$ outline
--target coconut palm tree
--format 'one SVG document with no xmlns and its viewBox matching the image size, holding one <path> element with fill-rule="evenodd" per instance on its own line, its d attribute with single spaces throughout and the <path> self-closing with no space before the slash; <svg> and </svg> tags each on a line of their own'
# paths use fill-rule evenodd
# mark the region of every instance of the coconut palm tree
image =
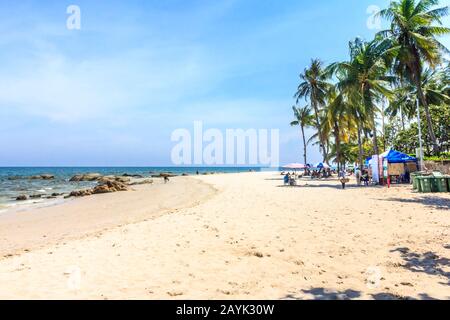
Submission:
<svg viewBox="0 0 450 320">
<path fill-rule="evenodd" d="M 417 109 L 416 108 L 414 95 L 413 88 L 409 85 L 402 84 L 393 90 L 393 95 L 388 107 L 386 109 L 384 113 L 392 119 L 398 117 L 402 126 L 402 130 L 406 130 L 405 120 L 409 121 L 415 117 Z"/>
<path fill-rule="evenodd" d="M 391 40 L 392 46 L 397 48 L 396 58 L 393 62 L 393 68 L 396 74 L 412 83 L 416 88 L 418 98 L 425 111 L 428 128 L 429 139 L 433 146 L 433 152 L 438 153 L 439 149 L 433 127 L 429 108 L 421 86 L 422 82 L 422 74 L 425 62 L 433 68 L 442 61 L 442 52 L 448 52 L 444 45 L 437 40 L 438 36 L 446 35 L 450 33 L 450 29 L 446 27 L 442 26 L 442 18 L 448 15 L 448 7 L 436 8 L 439 4 L 439 0 L 399 0 L 391 2 L 389 7 L 379 12 L 379 15 L 390 22 L 390 26 L 388 30 L 379 32 L 380 36 Z"/>
<path fill-rule="evenodd" d="M 294 112 L 295 120 L 291 122 L 291 126 L 300 126 L 301 130 L 301 134 L 303 142 L 303 150 L 304 164 L 307 164 L 307 147 L 308 143 L 306 140 L 305 132 L 305 128 L 307 128 L 313 125 L 313 118 L 312 113 L 311 115 L 312 110 L 307 104 L 306 106 L 298 108 L 294 106 L 292 107 Z"/>
<path fill-rule="evenodd" d="M 350 61 L 334 63 L 329 68 L 330 71 L 335 73 L 337 78 L 337 87 L 347 98 L 349 102 L 353 107 L 353 113 L 359 119 L 358 124 L 358 131 L 362 131 L 362 127 L 365 123 L 369 123 L 373 140 L 373 149 L 374 154 L 379 154 L 378 143 L 377 125 L 376 120 L 379 110 L 377 103 L 384 97 L 390 97 L 392 94 L 389 88 L 390 84 L 395 82 L 395 77 L 388 75 L 388 64 L 394 51 L 390 49 L 390 42 L 374 40 L 370 42 L 365 42 L 358 38 L 349 44 L 350 50 Z M 361 147 L 361 137 L 359 136 L 359 144 Z M 360 153 L 360 163 L 362 161 L 361 152 Z"/>
<path fill-rule="evenodd" d="M 324 69 L 323 64 L 319 59 L 313 59 L 310 66 L 307 68 L 300 74 L 301 82 L 298 87 L 295 96 L 297 103 L 303 98 L 309 100 L 311 106 L 314 111 L 315 126 L 318 132 L 318 139 L 320 143 L 320 147 L 322 150 L 324 161 L 327 157 L 326 143 L 325 138 L 321 130 L 321 125 L 320 121 L 321 115 L 321 109 L 324 105 L 327 91 L 329 87 L 328 76 Z"/>
<path fill-rule="evenodd" d="M 448 84 L 446 84 L 446 76 L 445 69 L 439 69 L 433 70 L 429 68 L 424 70 L 421 76 L 422 81 L 421 88 L 424 97 L 427 104 L 439 106 L 443 104 L 450 104 L 450 98 L 448 95 Z M 404 119 L 405 117 L 409 120 L 413 119 L 417 113 L 416 105 L 418 97 L 417 91 L 414 85 L 407 83 L 395 89 L 393 98 L 389 106 L 386 110 L 386 114 L 392 117 L 400 116 L 402 124 L 403 130 L 405 130 Z"/>
<path fill-rule="evenodd" d="M 338 90 L 337 86 L 333 86 L 328 92 L 326 106 L 324 110 L 325 116 L 323 123 L 323 132 L 326 132 L 334 138 L 334 142 L 331 146 L 331 151 L 330 155 L 335 157 L 334 162 L 338 164 L 338 169 L 345 164 L 348 160 L 344 153 L 344 146 L 350 143 L 355 137 L 357 132 L 356 129 L 356 119 L 353 114 L 352 106 L 348 102 L 343 94 Z"/>
</svg>

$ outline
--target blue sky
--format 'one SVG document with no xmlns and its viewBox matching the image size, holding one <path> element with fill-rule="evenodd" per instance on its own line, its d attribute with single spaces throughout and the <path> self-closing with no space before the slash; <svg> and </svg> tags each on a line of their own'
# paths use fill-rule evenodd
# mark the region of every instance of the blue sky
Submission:
<svg viewBox="0 0 450 320">
<path fill-rule="evenodd" d="M 367 8 L 371 5 L 386 7 L 388 0 L 283 0 L 214 0 L 68 1 L 19 1 L 5 0 L 0 3 L 0 139 L 0 166 L 137 166 L 170 165 L 171 132 L 178 128 L 191 129 L 194 121 L 201 120 L 206 128 L 280 129 L 281 138 L 281 162 L 302 161 L 301 145 L 298 128 L 291 128 L 293 97 L 298 81 L 298 75 L 314 56 L 329 63 L 347 58 L 347 42 L 357 36 L 370 39 L 376 31 L 367 27 Z M 73 3 L 81 8 L 81 30 L 66 29 L 67 7 Z M 317 147 L 309 147 L 310 162 L 320 161 Z M 450 42 L 447 38 L 442 40 L 449 47 Z M 441 5 L 449 5 L 449 1 L 441 1 Z"/>
</svg>

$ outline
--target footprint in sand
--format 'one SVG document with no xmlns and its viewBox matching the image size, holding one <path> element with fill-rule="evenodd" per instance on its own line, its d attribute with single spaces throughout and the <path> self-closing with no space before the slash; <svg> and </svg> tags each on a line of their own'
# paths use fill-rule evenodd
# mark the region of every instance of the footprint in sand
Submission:
<svg viewBox="0 0 450 320">
<path fill-rule="evenodd" d="M 182 292 L 167 292 L 168 295 L 172 297 L 182 296 L 184 293 Z"/>
</svg>

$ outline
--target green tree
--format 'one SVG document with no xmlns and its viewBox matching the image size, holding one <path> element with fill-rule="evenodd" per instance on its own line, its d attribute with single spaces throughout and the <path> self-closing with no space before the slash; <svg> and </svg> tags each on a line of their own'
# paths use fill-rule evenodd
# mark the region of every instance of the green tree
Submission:
<svg viewBox="0 0 450 320">
<path fill-rule="evenodd" d="M 432 121 L 428 104 L 422 88 L 422 74 L 425 62 L 433 68 L 442 62 L 442 52 L 448 51 L 443 44 L 438 41 L 437 37 L 450 33 L 450 29 L 446 27 L 442 26 L 442 18 L 448 15 L 448 7 L 436 8 L 439 3 L 438 0 L 400 0 L 396 1 L 392 1 L 387 9 L 380 11 L 379 15 L 390 22 L 389 30 L 381 31 L 379 35 L 391 41 L 392 47 L 397 51 L 396 56 L 393 62 L 393 68 L 396 74 L 402 78 L 404 78 L 415 86 L 418 98 L 425 110 L 425 114 L 428 127 L 428 134 L 435 154 L 439 152 L 436 136 L 433 130 Z"/>
<path fill-rule="evenodd" d="M 334 63 L 329 68 L 330 71 L 335 73 L 337 78 L 337 87 L 347 98 L 349 102 L 353 107 L 353 115 L 358 119 L 357 123 L 358 127 L 358 143 L 360 147 L 360 165 L 362 161 L 362 143 L 361 134 L 367 124 L 369 125 L 373 139 L 374 154 L 379 154 L 378 143 L 377 125 L 376 120 L 379 110 L 377 103 L 384 97 L 390 97 L 392 94 L 388 86 L 396 80 L 393 76 L 388 75 L 388 68 L 387 63 L 392 56 L 393 52 L 388 41 L 382 41 L 374 40 L 370 42 L 365 42 L 358 38 L 349 44 L 350 50 L 350 61 Z"/>
<path fill-rule="evenodd" d="M 313 124 L 313 118 L 312 113 L 311 115 L 312 110 L 307 104 L 306 106 L 298 108 L 294 106 L 291 108 L 293 108 L 295 120 L 291 122 L 291 126 L 300 126 L 301 130 L 301 134 L 303 142 L 303 150 L 304 164 L 307 164 L 307 147 L 308 143 L 306 140 L 305 129 L 312 126 Z"/>
<path fill-rule="evenodd" d="M 318 138 L 323 155 L 324 161 L 327 157 L 326 143 L 326 139 L 321 130 L 321 123 L 320 121 L 322 108 L 325 102 L 326 95 L 330 85 L 328 82 L 328 76 L 323 67 L 323 63 L 317 59 L 313 59 L 310 66 L 307 68 L 300 74 L 301 82 L 298 87 L 295 96 L 297 103 L 303 98 L 309 100 L 311 106 L 314 111 L 315 126 L 318 132 Z"/>
<path fill-rule="evenodd" d="M 333 136 L 334 142 L 331 147 L 331 152 L 329 156 L 335 156 L 334 162 L 337 163 L 339 171 L 341 166 L 345 165 L 347 159 L 344 155 L 343 148 L 344 144 L 346 144 L 351 140 L 352 136 L 355 132 L 354 118 L 348 105 L 345 100 L 344 96 L 338 91 L 336 87 L 334 87 L 328 91 L 327 102 L 324 112 L 325 117 L 323 122 L 322 131 L 327 133 L 329 135 Z"/>
</svg>

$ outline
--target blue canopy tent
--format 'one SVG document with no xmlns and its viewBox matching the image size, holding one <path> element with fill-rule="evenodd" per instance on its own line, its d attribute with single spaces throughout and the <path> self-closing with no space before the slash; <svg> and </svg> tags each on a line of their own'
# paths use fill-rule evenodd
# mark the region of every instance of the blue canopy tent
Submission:
<svg viewBox="0 0 450 320">
<path fill-rule="evenodd" d="M 417 158 L 408 155 L 394 150 L 390 150 L 379 156 L 390 165 L 387 171 L 388 177 L 388 186 L 393 181 L 399 183 L 410 183 L 410 172 L 413 172 L 417 170 Z M 411 167 L 411 163 L 412 165 L 414 168 Z"/>
<path fill-rule="evenodd" d="M 402 163 L 417 162 L 417 158 L 408 155 L 394 150 L 390 150 L 380 155 L 382 158 L 387 159 L 388 163 Z"/>
</svg>

